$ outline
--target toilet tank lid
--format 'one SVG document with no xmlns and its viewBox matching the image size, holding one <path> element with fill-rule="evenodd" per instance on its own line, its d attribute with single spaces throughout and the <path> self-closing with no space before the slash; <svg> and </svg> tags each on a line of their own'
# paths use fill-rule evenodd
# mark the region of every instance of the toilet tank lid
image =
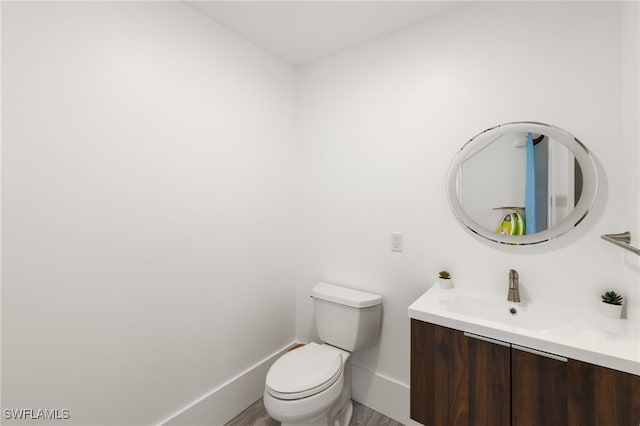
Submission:
<svg viewBox="0 0 640 426">
<path fill-rule="evenodd" d="M 375 306 L 382 303 L 382 296 L 336 285 L 323 282 L 320 282 L 313 287 L 312 292 L 312 297 L 357 308 L 363 308 Z"/>
</svg>

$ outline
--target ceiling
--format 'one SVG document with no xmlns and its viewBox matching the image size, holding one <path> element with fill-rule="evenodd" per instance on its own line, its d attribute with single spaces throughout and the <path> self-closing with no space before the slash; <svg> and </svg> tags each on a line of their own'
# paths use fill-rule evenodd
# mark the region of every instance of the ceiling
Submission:
<svg viewBox="0 0 640 426">
<path fill-rule="evenodd" d="M 343 1 L 186 1 L 190 6 L 239 35 L 295 66 L 301 66 L 335 54 L 339 52 L 407 28 L 434 17 L 469 4 L 471 2 L 455 1 Z"/>
</svg>

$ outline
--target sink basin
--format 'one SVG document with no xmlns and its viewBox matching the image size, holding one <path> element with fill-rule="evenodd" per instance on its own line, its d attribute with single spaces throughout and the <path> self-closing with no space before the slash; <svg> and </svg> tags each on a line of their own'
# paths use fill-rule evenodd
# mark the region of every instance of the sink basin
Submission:
<svg viewBox="0 0 640 426">
<path fill-rule="evenodd" d="M 435 284 L 409 306 L 408 311 L 410 318 L 431 323 L 463 332 L 524 347 L 627 372 L 640 376 L 640 333 L 635 322 L 618 319 L 606 318 L 598 313 L 573 307 L 538 301 L 523 303 L 508 302 L 506 292 L 498 294 L 461 288 L 442 289 Z"/>
<path fill-rule="evenodd" d="M 528 304 L 508 302 L 496 295 L 483 294 L 473 295 L 455 295 L 446 308 L 449 312 L 485 320 L 492 321 L 515 327 L 539 331 L 543 331 L 568 325 L 577 319 L 578 315 L 569 308 L 537 302 Z"/>
</svg>

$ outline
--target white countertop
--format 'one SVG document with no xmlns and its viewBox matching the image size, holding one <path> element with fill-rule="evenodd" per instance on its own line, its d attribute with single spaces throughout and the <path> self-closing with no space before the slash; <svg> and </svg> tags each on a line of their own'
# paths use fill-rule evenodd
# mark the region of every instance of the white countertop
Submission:
<svg viewBox="0 0 640 426">
<path fill-rule="evenodd" d="M 497 295 L 456 288 L 450 289 L 441 289 L 435 284 L 408 308 L 409 317 L 415 319 L 507 342 L 630 373 L 640 375 L 640 343 L 637 329 L 634 330 L 626 320 L 606 318 L 597 312 L 582 311 L 558 305 L 544 304 L 545 308 L 564 316 L 571 315 L 571 320 L 557 327 L 532 329 L 509 324 L 509 318 L 505 317 L 505 321 L 490 320 L 471 315 L 452 311 L 452 300 L 472 300 L 479 304 L 486 300 L 487 304 L 495 304 Z M 504 305 L 512 306 L 524 312 L 529 308 L 527 304 L 509 304 L 505 300 Z M 538 306 L 530 303 L 529 307 Z"/>
</svg>

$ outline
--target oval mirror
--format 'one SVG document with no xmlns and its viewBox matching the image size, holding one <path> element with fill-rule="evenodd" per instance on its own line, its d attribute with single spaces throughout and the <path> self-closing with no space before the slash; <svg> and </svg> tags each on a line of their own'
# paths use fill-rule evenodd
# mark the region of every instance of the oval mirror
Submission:
<svg viewBox="0 0 640 426">
<path fill-rule="evenodd" d="M 493 242 L 512 245 L 527 245 L 545 242 L 557 237 L 575 228 L 584 218 L 593 204 L 597 192 L 598 180 L 596 164 L 586 147 L 574 136 L 558 127 L 536 122 L 515 122 L 495 126 L 480 133 L 467 142 L 456 154 L 449 169 L 447 181 L 447 195 L 454 214 L 464 227 L 473 233 Z"/>
</svg>

